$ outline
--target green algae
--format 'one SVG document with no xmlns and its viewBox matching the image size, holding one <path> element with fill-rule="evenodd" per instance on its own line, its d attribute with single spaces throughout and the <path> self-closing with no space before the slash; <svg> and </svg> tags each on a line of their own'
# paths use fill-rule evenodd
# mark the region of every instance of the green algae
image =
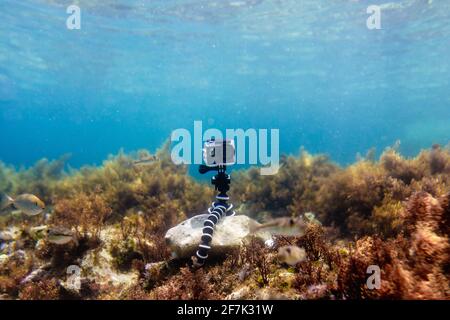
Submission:
<svg viewBox="0 0 450 320">
<path fill-rule="evenodd" d="M 258 219 L 282 216 L 298 216 L 312 212 L 320 223 L 310 223 L 305 236 L 278 239 L 278 245 L 293 244 L 305 248 L 308 260 L 288 269 L 276 262 L 276 246 L 270 249 L 256 244 L 248 244 L 230 256 L 217 260 L 197 271 L 184 268 L 182 264 L 172 264 L 163 272 L 149 275 L 146 270 L 147 263 L 171 260 L 164 242 L 164 234 L 171 227 L 190 216 L 203 212 L 209 205 L 214 194 L 211 187 L 190 177 L 185 166 L 176 166 L 171 162 L 167 144 L 156 155 L 157 161 L 146 166 L 136 167 L 132 165 L 134 159 L 151 154 L 144 150 L 131 154 L 120 153 L 110 157 L 99 167 L 88 166 L 77 170 L 67 166 L 68 156 L 52 161 L 43 159 L 30 168 L 16 168 L 0 163 L 0 191 L 14 196 L 23 192 L 34 193 L 46 202 L 49 216 L 23 220 L 6 214 L 0 220 L 0 229 L 15 225 L 24 230 L 44 223 L 50 226 L 64 226 L 76 231 L 80 243 L 63 248 L 52 245 L 41 239 L 26 238 L 23 243 L 15 243 L 16 250 L 24 250 L 27 263 L 21 265 L 15 257 L 0 266 L 0 293 L 12 298 L 33 299 L 66 297 L 55 279 L 66 278 L 65 268 L 83 258 L 86 252 L 107 245 L 115 268 L 121 272 L 136 271 L 140 280 L 126 289 L 88 283 L 78 298 L 113 299 L 201 299 L 222 298 L 241 290 L 244 298 L 276 297 L 281 293 L 289 299 L 394 298 L 449 298 L 449 292 L 449 234 L 450 150 L 436 145 L 413 158 L 405 158 L 394 148 L 388 148 L 377 160 L 372 152 L 347 167 L 341 167 L 323 155 L 314 156 L 302 150 L 299 156 L 283 156 L 279 173 L 273 176 L 261 176 L 256 168 L 232 172 L 232 200 L 237 208 L 246 208 L 244 213 Z M 365 286 L 367 264 L 375 264 L 383 268 L 385 277 L 383 291 L 369 291 Z M 51 269 L 46 278 L 22 285 L 21 281 L 31 270 L 50 262 Z M 106 244 L 100 235 L 105 228 L 113 228 L 118 234 Z M 250 265 L 250 276 L 241 282 L 237 274 L 246 265 Z M 432 281 L 423 284 L 423 277 L 431 277 Z M 410 246 L 416 251 L 413 257 L 408 252 Z"/>
</svg>

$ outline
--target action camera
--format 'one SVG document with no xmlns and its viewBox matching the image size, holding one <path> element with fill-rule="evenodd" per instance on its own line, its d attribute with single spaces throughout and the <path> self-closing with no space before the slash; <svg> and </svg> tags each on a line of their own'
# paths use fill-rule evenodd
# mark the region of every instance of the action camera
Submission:
<svg viewBox="0 0 450 320">
<path fill-rule="evenodd" d="M 212 139 L 205 142 L 203 150 L 203 158 L 206 166 L 210 167 L 223 166 L 227 166 L 235 164 L 235 147 L 234 140 L 230 139 L 220 140 L 216 140 Z"/>
</svg>

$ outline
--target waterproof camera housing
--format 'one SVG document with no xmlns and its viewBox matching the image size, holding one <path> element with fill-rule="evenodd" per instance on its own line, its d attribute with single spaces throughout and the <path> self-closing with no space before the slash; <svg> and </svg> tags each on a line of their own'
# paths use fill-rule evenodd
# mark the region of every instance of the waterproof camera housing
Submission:
<svg viewBox="0 0 450 320">
<path fill-rule="evenodd" d="M 207 167 L 227 166 L 235 164 L 235 147 L 234 140 L 230 139 L 220 140 L 216 140 L 212 139 L 205 142 L 203 150 L 203 158 L 205 163 Z"/>
</svg>

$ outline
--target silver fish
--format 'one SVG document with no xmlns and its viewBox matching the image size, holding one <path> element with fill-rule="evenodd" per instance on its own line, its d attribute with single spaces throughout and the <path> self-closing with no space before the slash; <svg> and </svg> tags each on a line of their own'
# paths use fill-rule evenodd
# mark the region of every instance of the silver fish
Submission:
<svg viewBox="0 0 450 320">
<path fill-rule="evenodd" d="M 279 248 L 278 251 L 278 259 L 282 262 L 292 266 L 294 266 L 297 264 L 306 260 L 306 253 L 304 249 L 297 246 L 291 246 L 284 246 Z"/>
<path fill-rule="evenodd" d="M 132 165 L 137 167 L 141 167 L 146 166 L 152 164 L 157 161 L 158 161 L 158 158 L 156 156 L 152 155 L 152 156 L 143 157 L 137 160 L 132 161 Z"/>
<path fill-rule="evenodd" d="M 49 228 L 47 232 L 47 238 L 49 242 L 54 244 L 63 245 L 68 243 L 72 241 L 77 242 L 76 238 L 71 230 L 65 228 L 59 227 L 52 227 L 54 228 Z"/>
<path fill-rule="evenodd" d="M 1 195 L 0 193 L 0 211 L 5 209 L 12 205 L 14 201 L 11 197 L 7 195 L 2 193 Z"/>
<path fill-rule="evenodd" d="M 284 217 L 280 218 L 273 219 L 266 223 L 253 225 L 250 229 L 251 233 L 254 233 L 260 231 L 264 231 L 268 232 L 273 235 L 286 236 L 303 236 L 306 228 L 306 224 L 302 218 L 294 218 Z"/>
<path fill-rule="evenodd" d="M 30 216 L 34 216 L 39 214 L 42 213 L 45 208 L 45 204 L 39 198 L 34 195 L 30 194 L 22 194 L 15 199 L 13 203 L 14 207 L 15 207 L 24 213 L 25 215 Z"/>
</svg>

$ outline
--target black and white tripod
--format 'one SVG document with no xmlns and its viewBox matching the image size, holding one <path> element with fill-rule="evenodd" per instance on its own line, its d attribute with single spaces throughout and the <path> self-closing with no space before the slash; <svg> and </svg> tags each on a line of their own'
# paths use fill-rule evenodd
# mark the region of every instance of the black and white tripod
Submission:
<svg viewBox="0 0 450 320">
<path fill-rule="evenodd" d="M 212 177 L 211 182 L 215 187 L 218 192 L 216 196 L 216 201 L 212 203 L 211 207 L 207 209 L 209 214 L 204 223 L 203 231 L 198 249 L 195 256 L 193 258 L 193 267 L 202 267 L 208 257 L 208 253 L 211 248 L 211 244 L 215 225 L 219 222 L 220 219 L 226 216 L 231 216 L 235 215 L 232 204 L 228 203 L 229 197 L 227 194 L 230 188 L 230 184 L 231 180 L 230 175 L 226 173 L 226 166 L 224 165 L 212 166 L 200 165 L 199 173 L 204 174 L 210 171 L 217 171 L 217 174 Z"/>
</svg>

